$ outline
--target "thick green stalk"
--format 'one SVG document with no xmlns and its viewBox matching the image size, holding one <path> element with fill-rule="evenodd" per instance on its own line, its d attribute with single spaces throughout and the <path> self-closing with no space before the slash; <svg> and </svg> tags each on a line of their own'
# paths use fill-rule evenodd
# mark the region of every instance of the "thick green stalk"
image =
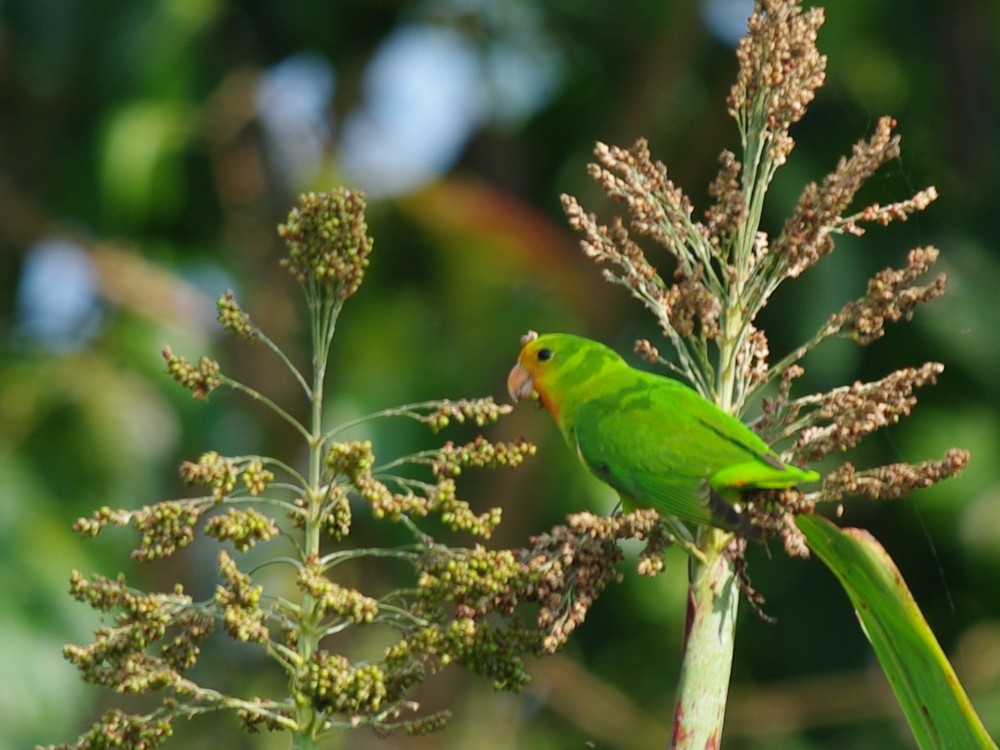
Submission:
<svg viewBox="0 0 1000 750">
<path fill-rule="evenodd" d="M 704 558 L 704 562 L 692 557 L 689 562 L 689 598 L 684 648 L 673 721 L 673 730 L 670 747 L 674 750 L 701 750 L 719 747 L 723 729 L 735 642 L 735 630 L 740 591 L 732 559 L 725 551 L 733 538 L 731 533 L 714 528 L 702 527 L 696 543 Z"/>
<path fill-rule="evenodd" d="M 308 485 L 306 493 L 305 543 L 303 548 L 304 564 L 314 563 L 320 559 L 322 505 L 326 494 L 322 488 L 322 472 L 324 439 L 323 420 L 323 397 L 328 356 L 339 305 L 326 300 L 321 292 L 311 290 L 315 296 L 310 301 L 310 310 L 314 358 L 313 363 L 313 380 L 310 394 L 311 419 L 310 423 Z M 315 598 L 307 592 L 303 595 L 302 610 L 297 647 L 301 674 L 318 649 L 321 635 L 319 604 Z M 317 735 L 322 728 L 321 719 L 299 685 L 293 685 L 296 706 L 298 730 L 293 735 L 293 750 L 314 750 L 317 746 Z"/>
<path fill-rule="evenodd" d="M 675 750 L 715 748 L 720 746 L 732 666 L 740 589 L 731 557 L 725 553 L 733 534 L 718 529 L 705 527 L 699 530 L 697 545 L 704 556 L 704 563 L 692 557 L 689 563 L 689 594 L 687 628 L 670 745 Z M 746 328 L 740 314 L 744 264 L 728 283 L 723 320 L 724 329 L 720 345 L 719 367 L 715 400 L 722 410 L 732 411 L 739 376 L 737 356 Z"/>
<path fill-rule="evenodd" d="M 739 588 L 731 560 L 724 551 L 732 535 L 716 529 L 703 528 L 699 535 L 699 546 L 706 558 L 705 564 L 691 558 L 687 630 L 670 747 L 676 750 L 715 748 L 720 746 L 731 671 L 735 636 L 735 627 L 739 598 Z"/>
</svg>

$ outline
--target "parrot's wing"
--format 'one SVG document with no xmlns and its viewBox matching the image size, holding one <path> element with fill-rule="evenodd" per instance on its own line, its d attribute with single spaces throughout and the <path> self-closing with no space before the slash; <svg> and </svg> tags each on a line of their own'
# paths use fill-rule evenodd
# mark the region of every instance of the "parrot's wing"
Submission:
<svg viewBox="0 0 1000 750">
<path fill-rule="evenodd" d="M 649 507 L 687 522 L 729 527 L 738 525 L 714 512 L 708 466 L 693 465 L 681 457 L 665 463 L 663 455 L 651 441 L 656 439 L 618 403 L 609 403 L 602 399 L 596 399 L 581 406 L 577 411 L 574 432 L 577 451 L 581 459 L 593 474 L 607 483 L 638 507 Z"/>
<path fill-rule="evenodd" d="M 618 472 L 613 483 L 639 507 L 651 507 L 666 515 L 674 516 L 685 522 L 700 524 L 727 525 L 719 522 L 724 520 L 712 513 L 711 489 L 707 481 L 696 477 L 664 477 L 646 472 L 626 469 Z"/>
<path fill-rule="evenodd" d="M 633 415 L 637 420 L 654 419 L 661 423 L 672 423 L 675 430 L 674 438 L 685 438 L 697 444 L 697 452 L 711 468 L 709 480 L 713 490 L 732 499 L 731 492 L 749 488 L 778 489 L 818 479 L 817 473 L 785 464 L 763 439 L 742 422 L 709 404 L 691 389 L 679 382 L 657 379 L 656 390 L 659 396 L 653 409 L 642 415 Z M 671 456 L 682 453 L 681 449 L 670 448 Z"/>
</svg>

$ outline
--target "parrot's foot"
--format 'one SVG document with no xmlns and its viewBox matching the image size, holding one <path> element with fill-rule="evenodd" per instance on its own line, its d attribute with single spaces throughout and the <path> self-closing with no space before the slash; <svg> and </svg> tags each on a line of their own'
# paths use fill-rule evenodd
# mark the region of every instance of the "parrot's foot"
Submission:
<svg viewBox="0 0 1000 750">
<path fill-rule="evenodd" d="M 668 539 L 671 544 L 675 545 L 698 563 L 703 565 L 707 563 L 707 557 L 692 538 L 690 533 L 684 525 L 680 521 L 675 518 L 664 518 L 663 523 L 666 530 Z"/>
</svg>

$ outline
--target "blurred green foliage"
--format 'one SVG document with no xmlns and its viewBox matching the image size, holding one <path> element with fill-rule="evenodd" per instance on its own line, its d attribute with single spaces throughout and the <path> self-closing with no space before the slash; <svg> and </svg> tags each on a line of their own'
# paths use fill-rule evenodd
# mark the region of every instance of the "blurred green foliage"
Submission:
<svg viewBox="0 0 1000 750">
<path fill-rule="evenodd" d="M 294 383 L 279 380 L 277 364 L 220 338 L 211 300 L 230 285 L 261 326 L 300 357 L 306 344 L 293 281 L 276 268 L 280 245 L 274 230 L 300 191 L 341 183 L 372 188 L 370 222 L 376 242 L 368 282 L 346 308 L 334 348 L 332 408 L 344 417 L 422 398 L 501 395 L 523 331 L 571 329 L 628 351 L 635 337 L 656 335 L 652 322 L 580 256 L 560 214 L 558 194 L 569 191 L 594 208 L 604 200 L 584 171 L 595 139 L 625 145 L 642 135 L 700 207 L 720 149 L 737 145 L 723 102 L 735 70 L 732 48 L 705 25 L 707 2 L 647 0 L 600 4 L 523 0 L 322 3 L 201 0 L 8 0 L 0 5 L 0 586 L 0 747 L 62 741 L 76 735 L 114 697 L 84 686 L 59 654 L 63 642 L 84 640 L 95 622 L 64 594 L 71 567 L 110 575 L 120 569 L 155 588 L 181 577 L 196 596 L 213 590 L 211 550 L 197 545 L 163 567 L 126 564 L 127 541 L 111 533 L 84 544 L 69 526 L 99 504 L 137 506 L 179 493 L 175 464 L 208 448 L 282 455 L 288 427 L 231 395 L 196 404 L 160 373 L 159 348 L 167 340 L 187 356 L 216 355 L 234 375 L 292 403 Z M 1000 318 L 995 298 L 1000 269 L 994 238 L 1000 179 L 1000 6 L 983 0 L 949 4 L 920 0 L 842 0 L 829 4 L 819 46 L 829 56 L 828 83 L 793 134 L 799 145 L 772 189 L 767 221 L 777 229 L 806 181 L 823 177 L 884 112 L 900 121 L 904 157 L 878 175 L 860 200 L 895 201 L 930 183 L 942 194 L 930 209 L 906 224 L 851 240 L 775 298 L 764 321 L 776 354 L 796 345 L 882 266 L 897 265 L 913 245 L 937 244 L 950 281 L 948 294 L 866 350 L 835 342 L 807 360 L 802 389 L 819 390 L 934 358 L 948 368 L 905 424 L 867 440 L 852 459 L 859 465 L 937 457 L 952 445 L 973 451 L 966 476 L 894 505 L 848 504 L 843 522 L 869 527 L 894 557 L 992 733 L 1000 733 L 1000 391 Z M 537 680 L 521 697 L 494 696 L 484 680 L 447 672 L 423 698 L 430 707 L 452 706 L 456 717 L 446 733 L 418 740 L 345 734 L 341 747 L 529 748 L 662 746 L 684 628 L 684 562 L 672 553 L 668 572 L 650 581 L 632 573 L 604 595 L 563 656 L 537 663 Z M 750 573 L 777 625 L 745 615 L 740 627 L 726 747 L 788 749 L 909 747 L 908 733 L 842 592 L 822 566 L 752 551 Z M 526 409 L 496 428 L 541 444 L 534 466 L 469 490 L 468 497 L 507 509 L 496 543 L 516 546 L 579 507 L 610 508 L 611 498 L 579 469 L 545 416 Z M 436 43 L 450 64 L 389 67 L 389 80 L 417 80 L 409 99 L 384 102 L 373 71 L 389 49 L 414 50 L 413 40 Z M 203 721 L 178 727 L 178 745 L 233 748 L 234 726 Z M 267 681 L 233 646 L 214 667 L 233 679 Z M 416 450 L 422 435 L 416 430 L 378 436 Z M 267 735 L 240 747 L 284 746 Z M 415 128 L 393 148 L 392 131 Z M 452 84 L 452 100 L 433 95 Z"/>
</svg>

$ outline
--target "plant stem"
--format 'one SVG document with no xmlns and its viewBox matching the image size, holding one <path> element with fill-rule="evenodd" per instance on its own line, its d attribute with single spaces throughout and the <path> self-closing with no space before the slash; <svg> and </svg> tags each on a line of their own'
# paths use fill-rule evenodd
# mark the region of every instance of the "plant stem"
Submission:
<svg viewBox="0 0 1000 750">
<path fill-rule="evenodd" d="M 316 563 L 320 560 L 323 504 L 327 495 L 322 486 L 324 437 L 323 430 L 323 400 L 326 368 L 339 304 L 316 289 L 310 289 L 308 294 L 310 312 L 313 355 L 313 380 L 310 395 L 311 418 L 308 437 L 309 449 L 308 487 L 306 493 L 307 511 L 304 524 L 305 544 L 302 551 L 304 564 Z M 298 728 L 293 737 L 293 750 L 315 750 L 319 732 L 323 729 L 321 717 L 299 684 L 306 667 L 317 651 L 322 634 L 320 624 L 321 614 L 319 602 L 307 591 L 303 595 L 296 653 L 300 661 L 298 674 L 293 678 L 292 691 L 295 698 Z"/>
<path fill-rule="evenodd" d="M 699 534 L 699 546 L 707 559 L 704 564 L 692 558 L 689 563 L 690 580 L 687 630 L 670 747 L 676 750 L 715 748 L 720 746 L 732 664 L 732 657 L 735 640 L 735 625 L 739 599 L 739 589 L 732 562 L 725 552 L 732 535 L 717 529 L 702 528 Z"/>
<path fill-rule="evenodd" d="M 696 542 L 703 556 L 702 561 L 693 556 L 689 563 L 689 597 L 686 635 L 670 747 L 674 750 L 717 748 L 721 742 L 732 664 L 740 589 L 731 557 L 725 553 L 733 534 L 716 528 L 701 527 Z M 740 379 L 738 356 L 747 329 L 741 301 L 749 267 L 749 256 L 742 257 L 736 252 L 736 270 L 724 291 L 723 331 L 720 341 L 717 389 L 713 395 L 718 407 L 732 413 L 737 401 Z"/>
</svg>

